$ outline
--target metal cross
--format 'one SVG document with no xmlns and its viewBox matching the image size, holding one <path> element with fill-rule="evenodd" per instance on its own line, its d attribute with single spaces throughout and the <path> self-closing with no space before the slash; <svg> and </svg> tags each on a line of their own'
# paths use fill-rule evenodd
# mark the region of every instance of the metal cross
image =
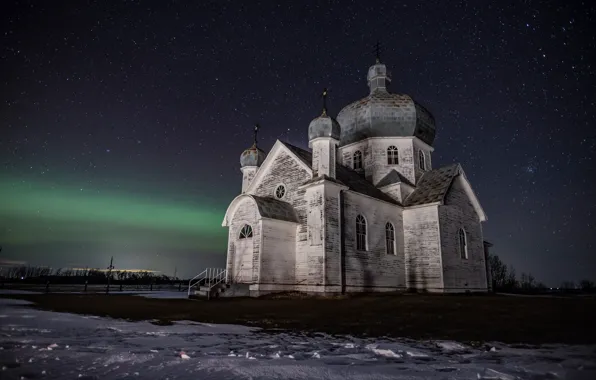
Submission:
<svg viewBox="0 0 596 380">
<path fill-rule="evenodd" d="M 328 92 L 327 88 L 324 88 L 322 95 L 323 103 L 323 116 L 326 116 L 327 110 L 327 98 Z"/>
<path fill-rule="evenodd" d="M 255 147 L 257 144 L 257 137 L 258 131 L 260 127 L 260 126 L 257 122 L 254 127 L 254 143 Z"/>
<path fill-rule="evenodd" d="M 380 63 L 381 62 L 380 60 L 381 46 L 379 40 L 377 40 L 377 42 L 375 46 L 376 63 Z"/>
</svg>

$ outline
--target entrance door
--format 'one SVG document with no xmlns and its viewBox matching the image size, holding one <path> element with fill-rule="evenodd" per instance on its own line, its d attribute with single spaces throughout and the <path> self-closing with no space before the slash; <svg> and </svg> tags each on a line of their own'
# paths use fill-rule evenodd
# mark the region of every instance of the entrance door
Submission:
<svg viewBox="0 0 596 380">
<path fill-rule="evenodd" d="M 252 269 L 253 247 L 253 243 L 252 238 L 244 238 L 236 240 L 235 249 L 233 280 L 235 282 L 245 283 L 252 282 Z"/>
</svg>

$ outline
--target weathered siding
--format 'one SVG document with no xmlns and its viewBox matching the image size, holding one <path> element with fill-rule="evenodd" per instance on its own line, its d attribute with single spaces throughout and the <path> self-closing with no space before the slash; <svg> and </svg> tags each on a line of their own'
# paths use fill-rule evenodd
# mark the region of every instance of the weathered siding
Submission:
<svg viewBox="0 0 596 380">
<path fill-rule="evenodd" d="M 330 139 L 320 138 L 312 142 L 312 165 L 314 173 L 314 176 L 321 176 L 326 175 L 335 179 L 336 157 L 335 158 L 337 142 L 338 141 Z"/>
<path fill-rule="evenodd" d="M 327 289 L 331 287 L 335 287 L 335 293 L 342 290 L 338 288 L 341 284 L 340 257 L 341 252 L 340 229 L 340 204 L 339 196 L 340 188 L 333 184 L 327 184 L 325 187 L 324 210 L 324 247 L 325 277 L 324 282 Z"/>
<path fill-rule="evenodd" d="M 406 268 L 408 287 L 418 289 L 426 289 L 430 291 L 443 291 L 443 285 L 439 223 L 438 210 L 436 205 L 429 206 L 403 210 L 403 224 Z"/>
<path fill-rule="evenodd" d="M 241 169 L 243 175 L 242 186 L 242 193 L 245 193 L 246 190 L 252 181 L 256 173 L 257 169 L 257 167 L 245 167 Z"/>
<path fill-rule="evenodd" d="M 425 171 L 420 170 L 418 159 L 418 151 L 422 149 L 425 155 L 426 171 L 431 170 L 431 151 L 421 147 L 425 146 L 421 142 L 416 143 L 413 137 L 406 138 L 372 138 L 364 141 L 339 148 L 340 152 L 340 163 L 346 167 L 353 168 L 353 155 L 356 150 L 360 150 L 363 154 L 364 173 L 366 178 L 374 184 L 376 184 L 387 175 L 390 171 L 395 170 L 401 174 L 412 183 L 415 183 Z M 395 146 L 398 150 L 398 165 L 388 165 L 387 150 L 389 146 Z"/>
<path fill-rule="evenodd" d="M 263 238 L 261 260 L 261 265 L 260 284 L 277 284 L 294 285 L 295 281 L 296 257 L 295 246 L 296 248 L 296 225 L 292 223 L 275 220 L 264 220 L 262 222 L 262 234 Z"/>
<path fill-rule="evenodd" d="M 464 188 L 463 178 L 459 175 L 454 181 L 445 199 L 445 204 L 439 207 L 439 214 L 441 238 L 441 246 L 443 265 L 444 287 L 449 291 L 461 291 L 465 290 L 478 291 L 487 291 L 486 266 L 482 229 L 479 217 Z M 459 246 L 458 232 L 459 228 L 464 228 L 467 237 L 468 253 L 468 259 L 461 258 Z"/>
<path fill-rule="evenodd" d="M 382 191 L 393 199 L 401 203 L 403 201 L 402 198 L 402 193 L 401 189 L 402 189 L 401 185 L 398 183 L 397 183 L 384 187 L 380 189 Z"/>
<path fill-rule="evenodd" d="M 295 281 L 298 282 L 309 280 L 309 263 L 312 261 L 308 254 L 309 245 L 307 239 L 307 198 L 303 189 L 298 189 L 298 187 L 311 178 L 311 174 L 291 156 L 282 150 L 271 165 L 256 187 L 254 195 L 265 197 L 274 197 L 275 188 L 280 184 L 284 184 L 286 188 L 286 193 L 282 201 L 292 204 L 297 214 L 300 223 L 297 227 L 295 242 L 296 264 Z"/>
<path fill-rule="evenodd" d="M 370 290 L 396 290 L 405 288 L 405 269 L 403 245 L 403 230 L 402 211 L 399 207 L 349 191 L 345 195 L 344 221 L 345 239 L 345 274 L 347 291 Z M 367 221 L 367 251 L 357 251 L 356 246 L 356 218 L 359 214 L 363 215 Z M 391 222 L 395 228 L 396 248 L 395 255 L 386 254 L 385 226 L 387 222 Z"/>
<path fill-rule="evenodd" d="M 256 205 L 252 199 L 246 197 L 238 206 L 235 212 L 231 217 L 231 221 L 229 229 L 227 268 L 230 274 L 230 279 L 235 282 L 249 283 L 258 281 L 259 259 L 261 234 L 258 219 L 258 213 Z M 245 224 L 251 225 L 253 232 L 253 237 L 241 242 L 239 238 L 240 231 Z M 252 252 L 240 251 L 238 248 L 245 245 L 247 243 L 252 244 Z M 238 255 L 252 255 L 252 260 L 247 260 Z M 250 268 L 245 267 L 250 264 Z"/>
<path fill-rule="evenodd" d="M 426 172 L 432 170 L 431 155 L 428 150 L 418 146 L 414 143 L 414 149 L 413 153 L 414 165 L 415 183 L 417 184 L 421 176 Z M 421 150 L 424 155 L 425 159 L 425 170 L 421 170 L 419 163 L 419 153 Z"/>
<path fill-rule="evenodd" d="M 302 285 L 324 285 L 324 280 L 325 270 L 324 266 L 325 252 L 324 240 L 325 238 L 325 227 L 323 210 L 324 196 L 324 186 L 322 184 L 307 188 L 305 195 L 308 209 L 307 216 L 307 223 L 306 240 L 297 247 L 296 268 L 296 274 L 297 284 Z"/>
</svg>

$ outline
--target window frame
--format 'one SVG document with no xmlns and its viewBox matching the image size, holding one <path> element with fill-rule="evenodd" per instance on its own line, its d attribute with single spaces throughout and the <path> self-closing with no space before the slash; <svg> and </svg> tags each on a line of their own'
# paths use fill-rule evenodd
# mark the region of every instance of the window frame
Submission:
<svg viewBox="0 0 596 380">
<path fill-rule="evenodd" d="M 459 255 L 461 259 L 463 259 L 467 260 L 469 257 L 468 249 L 467 234 L 464 228 L 460 227 L 458 230 L 458 243 Z"/>
<path fill-rule="evenodd" d="M 363 156 L 361 151 L 360 150 L 356 150 L 353 154 L 353 164 L 352 166 L 354 170 L 362 170 L 363 168 Z M 356 163 L 358 162 L 359 163 L 358 168 L 356 164 Z"/>
<path fill-rule="evenodd" d="M 253 237 L 253 235 L 254 235 L 252 226 L 248 224 L 244 224 L 240 230 L 239 232 L 238 239 L 248 239 Z"/>
<path fill-rule="evenodd" d="M 420 170 L 425 171 L 426 171 L 426 157 L 423 150 L 419 150 L 418 153 L 418 165 Z"/>
<path fill-rule="evenodd" d="M 390 145 L 387 149 L 386 151 L 387 157 L 387 164 L 390 165 L 399 165 L 399 152 L 398 148 L 394 145 Z"/>
<path fill-rule="evenodd" d="M 287 189 L 285 185 L 283 184 L 278 184 L 275 188 L 273 194 L 274 192 L 274 197 L 279 200 L 283 199 L 287 194 Z M 280 189 L 284 190 L 283 191 L 282 197 L 278 196 L 278 190 Z"/>
<path fill-rule="evenodd" d="M 389 221 L 388 221 L 385 226 L 385 238 L 386 248 L 385 253 L 388 255 L 396 255 L 395 236 L 395 228 L 393 224 Z"/>
<path fill-rule="evenodd" d="M 356 223 L 356 251 L 368 251 L 367 230 L 367 220 L 362 214 L 358 214 L 355 221 Z"/>
</svg>

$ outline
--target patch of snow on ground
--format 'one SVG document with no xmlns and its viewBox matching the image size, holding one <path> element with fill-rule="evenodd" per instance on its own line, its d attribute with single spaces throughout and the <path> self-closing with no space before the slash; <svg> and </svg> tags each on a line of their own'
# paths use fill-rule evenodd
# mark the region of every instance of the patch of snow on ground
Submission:
<svg viewBox="0 0 596 380">
<path fill-rule="evenodd" d="M 412 379 L 445 379 L 449 378 L 482 379 L 596 379 L 596 347 L 552 345 L 536 347 L 511 346 L 493 342 L 485 348 L 477 349 L 453 341 L 416 341 L 404 339 L 360 339 L 352 337 L 339 338 L 323 334 L 316 336 L 284 333 L 270 334 L 251 327 L 228 325 L 216 325 L 185 321 L 169 326 L 157 326 L 148 322 L 135 322 L 37 310 L 28 307 L 29 302 L 0 298 L 0 315 L 4 316 L 0 325 L 0 379 L 173 379 L 291 379 L 362 380 L 407 378 Z"/>
</svg>

